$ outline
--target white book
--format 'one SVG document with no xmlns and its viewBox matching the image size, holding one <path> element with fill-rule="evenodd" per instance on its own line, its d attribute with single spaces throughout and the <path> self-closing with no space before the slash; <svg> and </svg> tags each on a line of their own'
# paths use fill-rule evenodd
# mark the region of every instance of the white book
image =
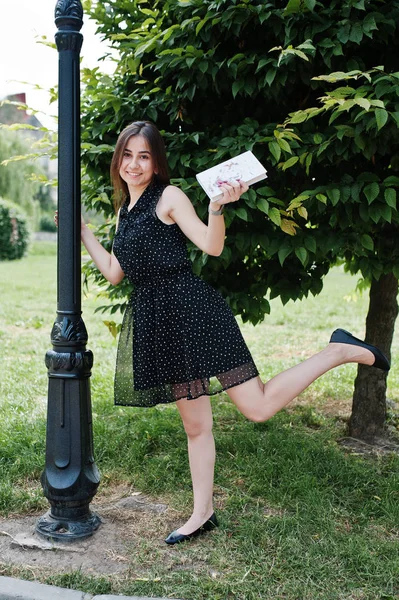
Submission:
<svg viewBox="0 0 399 600">
<path fill-rule="evenodd" d="M 267 172 L 265 168 L 254 155 L 251 151 L 247 151 L 206 170 L 196 175 L 198 181 L 212 202 L 216 202 L 217 200 L 221 199 L 223 195 L 220 191 L 219 182 L 225 182 L 241 180 L 245 182 L 249 185 L 267 178 Z"/>
</svg>

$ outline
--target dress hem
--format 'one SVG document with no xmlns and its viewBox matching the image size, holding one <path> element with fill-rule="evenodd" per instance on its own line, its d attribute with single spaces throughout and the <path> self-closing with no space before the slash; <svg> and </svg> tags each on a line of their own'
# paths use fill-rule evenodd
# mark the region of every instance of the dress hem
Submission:
<svg viewBox="0 0 399 600">
<path fill-rule="evenodd" d="M 214 396 L 218 394 L 222 393 L 232 388 L 242 384 L 250 380 L 259 376 L 259 371 L 257 373 L 241 380 L 238 382 L 224 387 L 219 390 L 212 392 L 207 393 L 205 392 L 201 393 L 194 397 L 188 398 L 189 401 L 194 400 L 203 396 Z M 145 405 L 132 403 L 126 404 L 114 401 L 114 406 L 120 406 L 142 408 L 152 408 L 160 404 L 172 404 L 172 403 L 182 399 L 187 398 L 185 395 L 181 397 L 172 399 L 173 400 L 161 400 L 152 404 Z"/>
</svg>

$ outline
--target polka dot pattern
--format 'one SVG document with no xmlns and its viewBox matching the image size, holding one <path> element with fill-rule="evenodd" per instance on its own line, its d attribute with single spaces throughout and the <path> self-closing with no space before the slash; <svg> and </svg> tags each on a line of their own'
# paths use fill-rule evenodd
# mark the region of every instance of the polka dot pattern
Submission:
<svg viewBox="0 0 399 600">
<path fill-rule="evenodd" d="M 155 209 L 165 185 L 153 184 L 146 189 L 133 208 L 128 212 L 128 199 L 121 209 L 119 226 L 114 242 L 114 252 L 125 274 L 135 287 L 124 315 L 118 347 L 114 388 L 116 405 L 149 407 L 161 403 L 168 403 L 183 398 L 194 399 L 203 395 L 213 395 L 257 376 L 258 372 L 232 312 L 220 294 L 192 272 L 187 252 L 185 236 L 176 224 L 167 225 L 157 217 Z"/>
</svg>

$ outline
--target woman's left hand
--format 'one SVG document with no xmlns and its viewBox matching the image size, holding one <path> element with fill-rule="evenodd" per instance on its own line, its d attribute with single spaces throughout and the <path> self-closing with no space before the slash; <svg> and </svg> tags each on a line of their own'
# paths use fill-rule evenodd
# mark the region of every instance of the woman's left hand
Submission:
<svg viewBox="0 0 399 600">
<path fill-rule="evenodd" d="M 228 181 L 224 181 L 219 183 L 219 188 L 222 193 L 223 191 L 223 197 L 213 204 L 220 205 L 238 201 L 242 194 L 248 191 L 249 187 L 244 181 L 238 180 L 232 180 Z"/>
</svg>

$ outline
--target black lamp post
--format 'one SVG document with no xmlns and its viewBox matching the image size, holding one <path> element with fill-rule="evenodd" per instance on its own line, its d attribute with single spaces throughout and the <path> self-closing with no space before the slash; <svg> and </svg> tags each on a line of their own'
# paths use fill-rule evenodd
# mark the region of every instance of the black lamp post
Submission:
<svg viewBox="0 0 399 600">
<path fill-rule="evenodd" d="M 55 36 L 59 57 L 59 85 L 58 206 L 59 221 L 58 236 L 58 265 L 57 316 L 51 334 L 52 349 L 45 354 L 49 377 L 46 452 L 46 465 L 42 477 L 43 491 L 50 503 L 51 509 L 37 521 L 36 531 L 47 538 L 61 540 L 73 540 L 89 536 L 98 528 L 101 519 L 88 508 L 99 486 L 99 473 L 94 461 L 93 454 L 91 406 L 89 379 L 93 362 L 92 352 L 86 349 L 87 331 L 81 316 L 80 212 L 80 79 L 79 56 L 83 38 L 80 32 L 83 22 L 83 10 L 80 0 L 58 0 L 55 10 L 55 21 L 58 31 Z"/>
</svg>

